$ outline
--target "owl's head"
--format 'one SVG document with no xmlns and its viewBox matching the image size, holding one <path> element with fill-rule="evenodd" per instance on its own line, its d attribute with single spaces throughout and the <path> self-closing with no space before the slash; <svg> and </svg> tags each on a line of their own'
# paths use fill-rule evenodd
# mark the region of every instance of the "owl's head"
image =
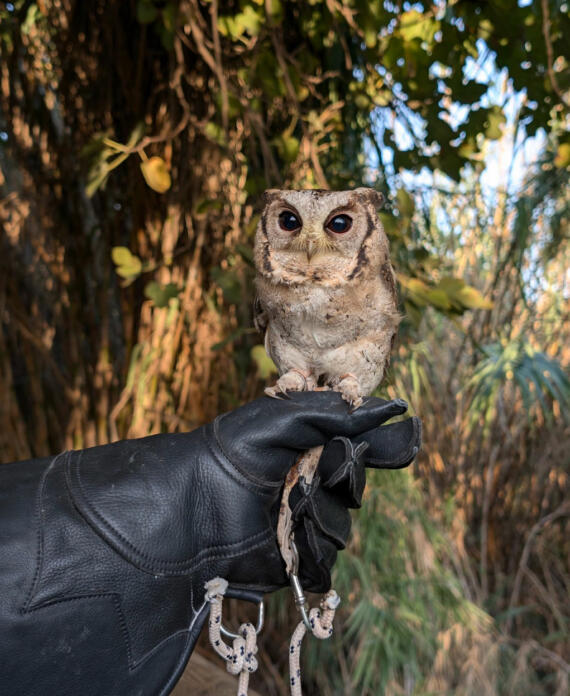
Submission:
<svg viewBox="0 0 570 696">
<path fill-rule="evenodd" d="M 388 243 L 376 211 L 382 205 L 383 195 L 369 187 L 345 191 L 297 190 L 270 190 L 265 192 L 265 205 L 256 234 L 255 254 L 258 272 L 276 282 L 292 283 L 333 281 L 340 282 L 353 280 L 370 267 L 378 267 L 388 258 Z"/>
</svg>

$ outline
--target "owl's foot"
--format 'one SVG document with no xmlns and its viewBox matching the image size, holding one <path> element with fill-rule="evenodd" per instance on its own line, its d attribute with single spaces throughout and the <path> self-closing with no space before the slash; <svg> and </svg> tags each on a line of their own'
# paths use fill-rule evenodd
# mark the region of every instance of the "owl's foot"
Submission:
<svg viewBox="0 0 570 696">
<path fill-rule="evenodd" d="M 352 412 L 359 408 L 364 402 L 362 395 L 362 391 L 359 380 L 352 373 L 346 373 L 339 378 L 338 381 L 332 384 L 332 389 L 340 393 L 342 397 L 350 405 L 350 412 Z"/>
<path fill-rule="evenodd" d="M 273 387 L 266 387 L 265 394 L 274 398 L 287 398 L 287 391 L 310 391 L 316 389 L 316 381 L 310 374 L 296 369 L 292 369 L 280 376 L 276 383 Z"/>
</svg>

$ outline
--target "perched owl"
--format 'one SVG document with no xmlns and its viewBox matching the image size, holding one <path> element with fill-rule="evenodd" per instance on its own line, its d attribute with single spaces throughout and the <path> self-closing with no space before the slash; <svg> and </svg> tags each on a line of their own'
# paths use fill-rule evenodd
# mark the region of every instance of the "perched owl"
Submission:
<svg viewBox="0 0 570 696">
<path fill-rule="evenodd" d="M 377 387 L 384 375 L 399 320 L 394 273 L 389 258 L 389 245 L 376 211 L 382 203 L 382 194 L 367 188 L 359 188 L 350 191 L 292 190 L 270 190 L 265 193 L 265 206 L 257 229 L 255 243 L 256 283 L 255 322 L 258 329 L 265 332 L 265 348 L 279 369 L 280 376 L 275 386 L 266 390 L 272 397 L 288 391 L 310 390 L 321 387 L 336 390 L 355 408 Z"/>
</svg>

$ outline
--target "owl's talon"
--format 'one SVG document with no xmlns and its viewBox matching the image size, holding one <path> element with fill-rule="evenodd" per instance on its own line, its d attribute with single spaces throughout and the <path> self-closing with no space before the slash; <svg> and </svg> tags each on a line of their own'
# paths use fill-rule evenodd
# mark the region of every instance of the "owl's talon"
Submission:
<svg viewBox="0 0 570 696">
<path fill-rule="evenodd" d="M 359 399 L 348 401 L 349 407 L 348 411 L 349 415 L 353 414 L 356 410 L 360 408 L 365 402 L 362 398 L 359 398 Z"/>
<path fill-rule="evenodd" d="M 340 393 L 342 397 L 349 405 L 349 413 L 352 413 L 363 405 L 364 401 L 359 381 L 352 373 L 347 373 L 339 377 L 337 382 L 332 384 L 332 389 Z"/>
<path fill-rule="evenodd" d="M 268 397 L 273 398 L 279 400 L 288 399 L 290 398 L 286 393 L 281 390 L 277 390 L 277 387 L 265 387 L 264 392 Z"/>
<path fill-rule="evenodd" d="M 291 398 L 288 394 L 288 392 L 308 391 L 313 385 L 316 386 L 316 382 L 309 374 L 297 369 L 294 368 L 281 375 L 273 387 L 266 388 L 265 393 L 275 398 Z"/>
</svg>

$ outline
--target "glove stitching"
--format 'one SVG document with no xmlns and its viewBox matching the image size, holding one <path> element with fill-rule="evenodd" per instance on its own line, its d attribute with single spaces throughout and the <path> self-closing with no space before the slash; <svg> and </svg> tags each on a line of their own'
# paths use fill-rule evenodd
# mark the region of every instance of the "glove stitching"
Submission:
<svg viewBox="0 0 570 696">
<path fill-rule="evenodd" d="M 36 508 L 34 516 L 36 520 L 36 535 L 37 541 L 36 562 L 34 574 L 32 582 L 27 594 L 23 607 L 20 611 L 26 613 L 35 593 L 41 573 L 41 569 L 43 565 L 43 553 L 44 549 L 42 500 L 48 475 L 54 467 L 58 459 L 65 456 L 69 456 L 69 452 L 64 452 L 53 457 L 43 473 L 40 482 L 36 496 Z"/>
<path fill-rule="evenodd" d="M 78 601 L 105 599 L 112 600 L 118 615 L 121 632 L 125 642 L 127 653 L 129 672 L 136 669 L 149 659 L 168 642 L 173 639 L 191 631 L 194 624 L 207 603 L 203 603 L 197 611 L 192 608 L 193 617 L 188 628 L 178 630 L 157 643 L 137 660 L 134 660 L 132 652 L 132 644 L 121 602 L 121 594 L 110 592 L 108 593 L 97 593 L 82 595 L 54 600 L 45 602 L 26 611 L 25 613 L 30 614 L 45 608 Z"/>
<path fill-rule="evenodd" d="M 181 656 L 175 668 L 171 672 L 166 683 L 160 692 L 159 696 L 166 696 L 171 693 L 188 661 L 189 656 L 201 630 L 202 626 L 199 626 L 198 634 L 193 638 L 192 632 L 197 621 L 199 621 L 202 613 L 206 607 L 207 603 L 205 601 L 200 608 L 195 614 L 190 624 L 186 630 L 188 637 L 181 652 Z M 202 625 L 205 621 L 207 615 L 205 612 Z"/>
<path fill-rule="evenodd" d="M 331 529 L 330 525 L 326 524 L 325 520 L 320 513 L 319 508 L 314 499 L 313 496 L 310 496 L 310 501 L 307 506 L 308 516 L 314 523 L 321 532 L 336 544 L 334 545 L 343 549 L 346 547 L 346 537 L 342 537 Z M 350 524 L 347 533 L 347 537 L 350 530 Z"/>
<path fill-rule="evenodd" d="M 325 562 L 325 557 L 323 554 L 323 550 L 318 542 L 318 537 L 316 533 L 314 522 L 309 518 L 305 518 L 303 525 L 304 530 L 307 537 L 307 548 L 311 557 L 315 571 L 320 576 L 316 586 L 313 582 L 313 587 L 318 588 L 313 591 L 326 591 L 330 589 L 331 581 L 331 574 L 330 570 Z M 318 557 L 315 551 L 319 553 Z M 312 576 L 310 572 L 309 578 Z M 327 542 L 333 544 L 333 542 Z"/>
<path fill-rule="evenodd" d="M 69 597 L 46 601 L 36 606 L 26 609 L 25 613 L 28 614 L 43 610 L 45 608 L 73 602 L 80 601 L 103 599 L 111 599 L 118 615 L 120 630 L 126 646 L 129 670 L 132 669 L 133 662 L 130 637 L 121 604 L 119 593 L 108 592 L 110 593 L 96 593 Z"/>
<path fill-rule="evenodd" d="M 328 480 L 323 484 L 324 487 L 330 489 L 334 488 L 336 485 L 344 481 L 347 477 L 350 478 L 350 474 L 351 466 L 355 462 L 350 458 L 339 466 L 336 472 L 330 476 Z"/>
<path fill-rule="evenodd" d="M 213 430 L 215 441 L 224 457 L 231 466 L 242 476 L 247 480 L 265 490 L 266 494 L 268 489 L 272 489 L 271 492 L 276 489 L 281 488 L 283 481 L 279 480 L 274 482 L 261 479 L 250 473 L 245 471 L 234 462 L 226 451 L 219 432 L 219 425 L 223 415 L 217 417 L 213 423 Z M 207 442 L 207 439 L 204 430 L 204 436 Z M 210 448 L 212 452 L 214 450 Z"/>
<path fill-rule="evenodd" d="M 232 558 L 246 551 L 253 550 L 264 544 L 275 535 L 272 529 L 263 530 L 245 539 L 233 543 L 210 546 L 200 551 L 192 557 L 178 561 L 167 561 L 150 556 L 147 552 L 141 550 L 131 542 L 111 523 L 95 509 L 86 496 L 80 476 L 78 462 L 68 461 L 65 469 L 66 483 L 74 507 L 83 519 L 87 521 L 103 540 L 141 570 L 152 574 L 157 567 L 165 570 L 172 569 L 180 573 L 193 571 L 208 561 L 221 557 Z M 128 558 L 126 550 L 121 549 L 115 540 L 106 538 L 104 530 L 115 536 L 132 552 L 140 558 Z M 75 470 L 75 482 L 81 495 L 82 500 L 78 501 L 75 496 L 72 481 L 72 466 Z M 136 563 L 141 559 L 149 565 L 148 569 Z M 92 520 L 84 514 L 84 509 L 95 519 Z M 103 528 L 99 529 L 95 521 Z M 78 460 L 82 453 L 78 452 Z"/>
<path fill-rule="evenodd" d="M 348 524 L 348 529 L 345 536 L 341 536 L 341 532 L 337 533 L 325 520 L 321 513 L 321 508 L 316 500 L 316 496 L 319 484 L 317 479 L 309 486 L 307 492 L 302 494 L 302 496 L 292 511 L 293 520 L 298 524 L 302 523 L 305 519 L 311 520 L 322 533 L 323 535 L 327 537 L 339 548 L 345 549 L 347 537 L 350 532 L 350 517 Z"/>
</svg>

